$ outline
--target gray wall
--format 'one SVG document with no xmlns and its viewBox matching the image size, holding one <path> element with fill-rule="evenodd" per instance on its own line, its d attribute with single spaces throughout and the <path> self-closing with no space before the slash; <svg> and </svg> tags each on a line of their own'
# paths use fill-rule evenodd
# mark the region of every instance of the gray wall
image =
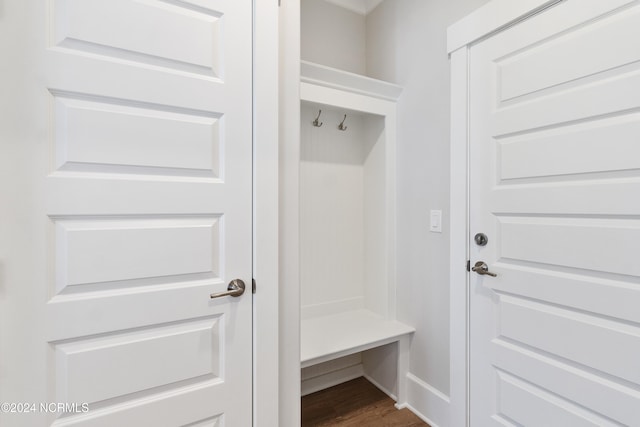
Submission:
<svg viewBox="0 0 640 427">
<path fill-rule="evenodd" d="M 366 74 L 365 29 L 365 17 L 356 13 L 321 0 L 301 0 L 301 59 L 339 69 L 359 74 Z"/>
<path fill-rule="evenodd" d="M 398 223 L 397 260 L 398 282 L 398 316 L 400 320 L 415 326 L 417 331 L 412 342 L 410 372 L 444 394 L 449 395 L 449 226 L 448 221 L 449 187 L 449 63 L 446 48 L 446 27 L 487 2 L 489 0 L 386 0 L 368 15 L 366 22 L 366 53 L 367 75 L 397 83 L 405 88 L 398 105 L 398 203 L 397 207 Z M 443 209 L 443 233 L 439 234 L 429 232 L 429 213 L 431 209 Z"/>
</svg>

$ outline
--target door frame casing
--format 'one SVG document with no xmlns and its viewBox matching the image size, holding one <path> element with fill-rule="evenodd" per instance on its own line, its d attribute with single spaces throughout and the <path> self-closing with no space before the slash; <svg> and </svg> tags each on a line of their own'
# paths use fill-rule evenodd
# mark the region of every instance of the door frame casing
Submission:
<svg viewBox="0 0 640 427">
<path fill-rule="evenodd" d="M 469 49 L 477 42 L 503 30 L 541 11 L 567 0 L 523 0 L 516 2 L 509 0 L 493 0 L 448 28 L 447 37 L 447 48 L 450 59 L 451 72 L 450 88 L 451 92 L 450 171 L 450 296 L 450 410 L 449 427 L 466 427 L 471 425 L 469 409 L 469 298 L 468 287 L 469 277 L 466 267 L 469 256 L 469 144 L 470 139 L 469 126 L 470 85 L 469 80 Z"/>
<path fill-rule="evenodd" d="M 279 9 L 277 1 L 253 0 L 253 190 L 253 276 L 256 281 L 256 292 L 253 296 L 253 427 L 267 427 L 279 425 L 279 341 L 279 275 L 278 271 L 279 257 L 279 200 L 279 117 L 278 109 L 273 107 L 279 102 Z"/>
<path fill-rule="evenodd" d="M 299 224 L 299 188 L 298 184 L 300 149 L 300 13 L 301 4 L 299 0 L 282 0 L 280 4 L 280 67 L 279 71 L 280 91 L 279 178 L 280 176 L 279 214 L 281 227 L 279 233 L 280 276 L 279 280 L 280 290 L 280 354 L 279 427 L 296 427 L 300 425 L 301 413 L 300 316 L 299 242 L 297 232 Z"/>
</svg>

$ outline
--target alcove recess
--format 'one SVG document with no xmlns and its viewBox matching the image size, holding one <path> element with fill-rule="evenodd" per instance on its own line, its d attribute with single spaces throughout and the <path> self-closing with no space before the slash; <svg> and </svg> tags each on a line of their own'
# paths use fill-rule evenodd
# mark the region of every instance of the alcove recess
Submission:
<svg viewBox="0 0 640 427">
<path fill-rule="evenodd" d="M 404 380 L 406 376 L 409 339 L 414 329 L 396 320 L 395 252 L 395 154 L 396 100 L 402 89 L 393 84 L 304 61 L 301 65 L 301 137 L 299 178 L 300 194 L 300 220 L 301 342 L 302 392 L 306 394 L 363 375 L 400 403 L 404 401 Z M 346 131 L 337 127 L 343 120 Z"/>
</svg>

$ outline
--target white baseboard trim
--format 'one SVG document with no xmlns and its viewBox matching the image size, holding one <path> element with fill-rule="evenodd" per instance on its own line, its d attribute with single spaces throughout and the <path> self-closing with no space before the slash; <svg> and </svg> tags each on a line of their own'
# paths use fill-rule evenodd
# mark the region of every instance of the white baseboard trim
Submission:
<svg viewBox="0 0 640 427">
<path fill-rule="evenodd" d="M 363 367 L 362 363 L 357 365 L 351 366 L 301 381 L 301 395 L 303 396 L 352 380 L 360 377 L 364 375 Z"/>
<path fill-rule="evenodd" d="M 410 373 L 407 376 L 407 394 L 408 398 L 406 407 L 427 423 L 432 427 L 449 427 L 450 409 L 450 401 L 449 397 L 430 385 L 420 379 L 414 375 Z"/>
</svg>

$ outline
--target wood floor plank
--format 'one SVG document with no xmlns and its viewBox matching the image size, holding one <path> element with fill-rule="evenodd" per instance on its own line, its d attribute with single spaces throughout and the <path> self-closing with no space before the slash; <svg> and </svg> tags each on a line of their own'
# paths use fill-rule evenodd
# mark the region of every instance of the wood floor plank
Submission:
<svg viewBox="0 0 640 427">
<path fill-rule="evenodd" d="M 343 427 L 430 427 L 408 409 L 397 410 L 394 406 L 394 401 L 368 381 L 363 377 L 302 397 L 302 427 L 324 427 L 328 426 Z"/>
</svg>

